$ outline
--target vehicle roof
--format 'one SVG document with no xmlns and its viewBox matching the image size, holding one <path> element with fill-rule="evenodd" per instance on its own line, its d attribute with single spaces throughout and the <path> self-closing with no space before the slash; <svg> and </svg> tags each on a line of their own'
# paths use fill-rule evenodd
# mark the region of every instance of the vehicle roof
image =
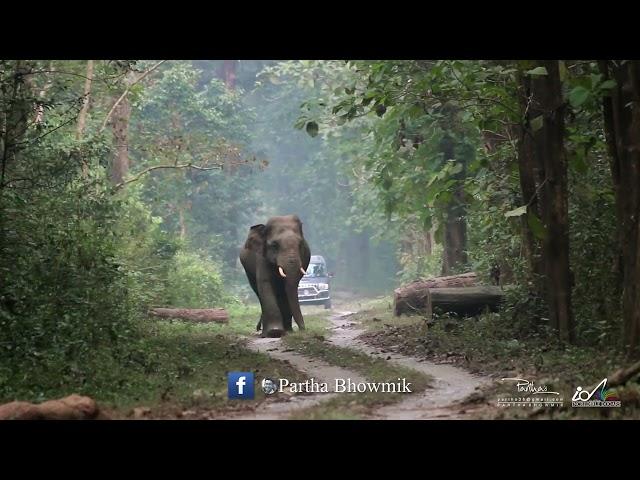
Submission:
<svg viewBox="0 0 640 480">
<path fill-rule="evenodd" d="M 316 255 L 312 255 L 310 259 L 310 263 L 326 263 L 324 257 L 322 256 Z"/>
</svg>

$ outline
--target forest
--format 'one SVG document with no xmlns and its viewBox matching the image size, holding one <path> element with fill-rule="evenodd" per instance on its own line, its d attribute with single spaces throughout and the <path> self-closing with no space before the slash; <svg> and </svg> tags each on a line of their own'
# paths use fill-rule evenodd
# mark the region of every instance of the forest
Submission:
<svg viewBox="0 0 640 480">
<path fill-rule="evenodd" d="M 0 60 L 0 402 L 40 402 L 76 393 L 95 398 L 112 417 L 185 418 L 227 418 L 234 407 L 226 398 L 226 373 L 231 370 L 257 370 L 301 381 L 308 372 L 245 343 L 261 313 L 238 256 L 250 227 L 277 215 L 298 215 L 313 255 L 323 255 L 333 276 L 334 310 L 349 311 L 369 331 L 359 340 L 426 359 L 452 357 L 451 363 L 477 374 L 537 379 L 564 387 L 566 408 L 535 410 L 537 414 L 563 418 L 598 409 L 570 409 L 575 386 L 594 386 L 606 376 L 624 402 L 618 416 L 635 417 L 640 395 L 640 60 Z M 394 290 L 416 280 L 459 275 L 474 271 L 478 284 L 498 287 L 504 297 L 500 310 L 461 320 L 450 315 L 395 317 L 390 310 Z M 305 307 L 308 329 L 281 339 L 292 350 L 382 381 L 403 372 L 419 386 L 430 379 L 351 349 L 356 343 L 329 341 L 330 313 Z M 365 396 L 353 405 L 336 398 L 300 411 L 301 418 L 371 418 L 395 402 L 389 396 Z M 229 324 L 200 324 L 151 318 L 150 308 L 225 308 Z M 498 391 L 487 387 L 482 415 L 487 419 L 506 414 L 489 407 Z"/>
</svg>

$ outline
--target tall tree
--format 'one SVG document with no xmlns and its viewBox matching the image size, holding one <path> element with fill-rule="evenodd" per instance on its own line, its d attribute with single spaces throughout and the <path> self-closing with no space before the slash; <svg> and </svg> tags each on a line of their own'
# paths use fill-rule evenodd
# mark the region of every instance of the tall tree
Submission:
<svg viewBox="0 0 640 480">
<path fill-rule="evenodd" d="M 530 99 L 526 107 L 528 117 L 529 133 L 532 137 L 531 143 L 525 134 L 521 139 L 522 145 L 520 149 L 520 171 L 526 175 L 521 181 L 523 188 L 523 197 L 531 199 L 539 192 L 539 212 L 544 225 L 542 249 L 542 267 L 546 276 L 545 288 L 551 326 L 558 331 L 561 339 L 570 342 L 574 342 L 574 332 L 571 305 L 572 282 L 569 261 L 569 241 L 567 161 L 564 149 L 564 118 L 565 108 L 559 71 L 559 62 L 555 60 L 537 62 L 536 67 L 527 73 L 531 78 Z M 531 190 L 536 180 L 541 180 L 531 196 Z"/>
<path fill-rule="evenodd" d="M 622 299 L 624 334 L 624 341 L 628 348 L 630 355 L 637 356 L 639 352 L 640 334 L 640 61 L 602 61 L 598 63 L 605 78 L 615 80 L 616 85 L 609 96 L 604 96 L 603 105 L 606 137 L 610 155 L 610 164 L 616 203 L 616 211 L 619 227 L 619 244 L 620 258 L 619 267 L 622 271 L 623 294 Z"/>
<path fill-rule="evenodd" d="M 76 139 L 80 140 L 82 138 L 86 125 L 87 115 L 89 110 L 91 90 L 94 72 L 94 60 L 88 60 L 87 64 L 85 80 L 83 92 L 83 103 L 78 118 L 76 134 Z"/>
<path fill-rule="evenodd" d="M 519 70 L 518 75 L 518 95 L 522 120 L 518 134 L 518 148 L 517 153 L 520 188 L 522 193 L 522 200 L 527 209 L 527 213 L 521 217 L 524 252 L 529 267 L 529 271 L 534 274 L 534 278 L 539 281 L 544 273 L 544 268 L 540 250 L 541 246 L 534 232 L 535 226 L 540 225 L 540 207 L 538 197 L 539 188 L 542 182 L 541 176 L 542 172 L 536 163 L 534 156 L 533 121 L 535 117 L 531 105 L 532 98 L 531 83 L 531 76 Z"/>
<path fill-rule="evenodd" d="M 115 152 L 112 163 L 111 174 L 112 182 L 117 185 L 123 182 L 129 170 L 130 163 L 129 158 L 129 146 L 128 142 L 129 136 L 129 125 L 131 114 L 131 104 L 128 96 L 125 96 L 116 106 L 112 113 L 111 122 L 114 140 Z"/>
<path fill-rule="evenodd" d="M 234 91 L 237 77 L 237 70 L 238 60 L 224 60 L 221 69 L 221 78 L 224 82 L 227 88 Z"/>
<path fill-rule="evenodd" d="M 461 171 L 452 176 L 456 181 L 452 198 L 445 208 L 444 233 L 442 267 L 442 275 L 452 275 L 457 269 L 466 265 L 468 260 L 467 255 L 467 243 L 466 202 L 463 182 L 466 174 L 466 160 L 463 155 L 456 155 L 454 149 L 454 140 L 446 134 L 442 141 L 442 148 L 445 162 L 457 160 L 462 167 Z"/>
</svg>

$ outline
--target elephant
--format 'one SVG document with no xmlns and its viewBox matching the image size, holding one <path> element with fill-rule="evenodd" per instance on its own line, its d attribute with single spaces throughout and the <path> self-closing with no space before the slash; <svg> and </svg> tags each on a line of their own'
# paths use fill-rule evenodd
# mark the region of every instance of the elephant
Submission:
<svg viewBox="0 0 640 480">
<path fill-rule="evenodd" d="M 292 316 L 300 330 L 304 330 L 305 326 L 298 299 L 298 285 L 310 262 L 311 252 L 302 232 L 302 223 L 297 215 L 274 216 L 265 223 L 251 226 L 246 241 L 240 252 L 240 260 L 252 288 L 258 297 L 261 307 L 261 316 L 256 329 L 262 329 L 261 337 L 280 337 L 287 332 L 292 331 Z"/>
</svg>

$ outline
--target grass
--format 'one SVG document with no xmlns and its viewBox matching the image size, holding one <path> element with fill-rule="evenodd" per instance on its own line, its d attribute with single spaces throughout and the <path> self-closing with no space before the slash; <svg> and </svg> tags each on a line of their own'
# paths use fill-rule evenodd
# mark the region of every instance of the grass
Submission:
<svg viewBox="0 0 640 480">
<path fill-rule="evenodd" d="M 286 363 L 275 360 L 264 354 L 247 349 L 236 337 L 217 333 L 217 326 L 207 325 L 192 325 L 178 322 L 172 323 L 154 321 L 145 340 L 143 361 L 134 369 L 116 370 L 111 373 L 111 379 L 105 379 L 110 388 L 96 399 L 118 415 L 126 415 L 132 407 L 142 406 L 151 408 L 154 417 L 173 416 L 183 410 L 203 411 L 218 410 L 231 410 L 253 406 L 265 398 L 260 388 L 255 388 L 255 400 L 239 402 L 229 401 L 227 397 L 227 374 L 231 371 L 249 371 L 258 376 L 284 377 L 304 381 L 306 377 Z"/>
<path fill-rule="evenodd" d="M 81 368 L 65 365 L 29 369 L 19 373 L 27 379 L 22 383 L 31 387 L 7 392 L 0 396 L 0 403 L 18 399 L 35 402 L 66 396 L 74 393 L 90 396 L 113 418 L 126 418 L 134 407 L 150 407 L 152 418 L 177 417 L 184 409 L 198 412 L 241 409 L 253 406 L 265 398 L 261 388 L 255 388 L 255 401 L 229 401 L 227 397 L 227 372 L 232 371 L 252 371 L 256 376 L 283 377 L 298 381 L 306 381 L 306 376 L 286 363 L 246 348 L 238 334 L 254 333 L 256 312 L 253 308 L 245 311 L 235 311 L 228 325 L 208 324 L 194 324 L 178 321 L 144 319 L 141 325 L 141 336 L 121 352 L 106 348 L 96 350 Z"/>
<path fill-rule="evenodd" d="M 230 319 L 228 324 L 209 324 L 218 332 L 225 334 L 231 334 L 249 336 L 254 335 L 257 333 L 255 328 L 261 312 L 260 305 L 239 305 L 228 308 Z M 328 323 L 326 312 L 323 307 L 311 306 L 302 307 L 306 330 L 313 333 L 319 333 L 324 331 Z M 293 322 L 293 329 L 297 329 L 295 322 Z"/>
<path fill-rule="evenodd" d="M 320 359 L 327 363 L 357 372 L 371 382 L 392 382 L 400 378 L 404 378 L 411 383 L 412 392 L 419 392 L 429 387 L 431 379 L 427 376 L 411 369 L 389 363 L 384 360 L 372 357 L 355 349 L 341 347 L 329 344 L 324 340 L 323 336 L 309 332 L 298 332 L 284 337 L 284 343 L 298 353 Z M 406 398 L 402 395 L 391 393 L 366 392 L 362 393 L 341 394 L 320 404 L 295 413 L 291 418 L 300 419 L 356 419 L 365 417 L 371 408 L 397 402 Z"/>
<path fill-rule="evenodd" d="M 527 335 L 526 339 L 514 338 L 510 319 L 495 313 L 467 319 L 437 318 L 429 327 L 422 316 L 394 317 L 387 300 L 379 299 L 369 304 L 369 309 L 358 312 L 354 317 L 369 331 L 363 338 L 371 344 L 417 357 L 454 363 L 474 373 L 488 374 L 496 377 L 496 381 L 486 393 L 489 400 L 497 399 L 499 395 L 515 395 L 514 385 L 507 382 L 499 382 L 500 378 L 517 377 L 534 381 L 536 385 L 548 385 L 549 389 L 561 392 L 564 399 L 565 409 L 552 408 L 544 414 L 556 418 L 572 418 L 576 416 L 583 418 L 622 418 L 637 417 L 640 395 L 634 387 L 619 391 L 624 408 L 606 409 L 579 409 L 571 407 L 571 398 L 578 384 L 584 387 L 596 384 L 626 363 L 618 352 L 606 351 L 593 347 L 563 345 L 552 336 L 541 333 Z M 527 415 L 532 411 L 519 408 L 500 410 L 497 416 L 516 417 Z"/>
<path fill-rule="evenodd" d="M 154 417 L 174 417 L 178 411 L 189 410 L 199 413 L 213 410 L 224 411 L 252 408 L 263 400 L 265 396 L 261 389 L 256 387 L 254 401 L 229 401 L 227 397 L 227 372 L 232 371 L 252 371 L 256 377 L 287 378 L 293 382 L 304 381 L 308 378 L 287 363 L 246 348 L 244 336 L 256 335 L 255 326 L 260 314 L 260 306 L 236 306 L 229 309 L 230 319 L 228 324 L 205 323 L 195 324 L 174 320 L 148 320 L 145 324 L 145 337 L 141 346 L 142 352 L 137 368 L 117 369 L 102 373 L 102 383 L 108 386 L 96 399 L 115 415 L 127 415 L 133 407 L 142 406 L 151 408 Z M 317 315 L 306 315 L 305 320 L 309 333 L 323 332 L 327 319 Z"/>
</svg>

